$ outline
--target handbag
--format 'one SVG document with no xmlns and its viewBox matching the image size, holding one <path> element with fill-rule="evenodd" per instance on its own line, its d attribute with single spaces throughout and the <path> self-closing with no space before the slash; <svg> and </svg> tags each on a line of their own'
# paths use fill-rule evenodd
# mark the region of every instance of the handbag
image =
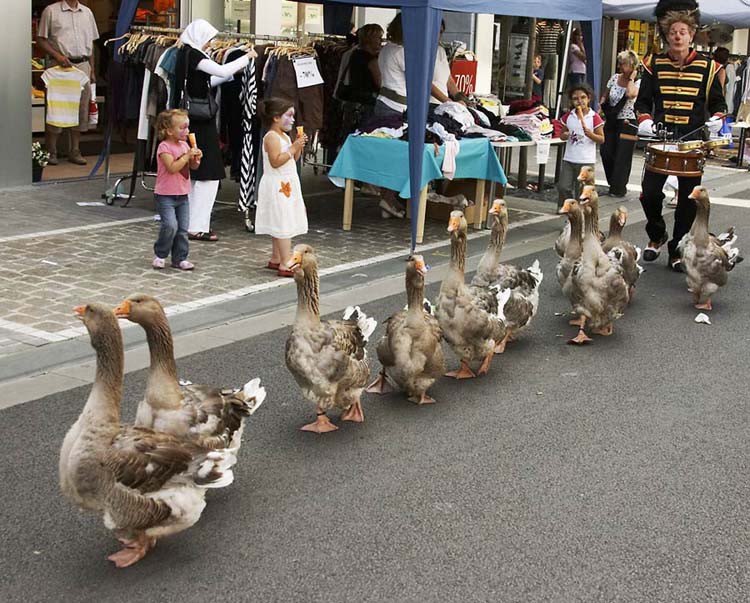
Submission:
<svg viewBox="0 0 750 603">
<path fill-rule="evenodd" d="M 199 98 L 191 97 L 187 91 L 187 80 L 188 68 L 185 64 L 185 76 L 183 84 L 183 92 L 179 107 L 187 112 L 189 119 L 197 121 L 208 121 L 214 118 L 218 111 L 218 104 L 213 96 L 211 92 L 210 83 L 207 83 L 207 94 L 206 98 Z"/>
<path fill-rule="evenodd" d="M 609 122 L 610 121 L 617 120 L 618 115 L 624 106 L 624 105 L 628 99 L 627 96 L 627 90 L 621 98 L 615 105 L 611 105 L 608 101 L 609 101 L 609 94 L 607 94 L 607 98 L 603 104 L 602 102 L 601 108 L 603 112 L 605 117 L 605 121 Z"/>
</svg>

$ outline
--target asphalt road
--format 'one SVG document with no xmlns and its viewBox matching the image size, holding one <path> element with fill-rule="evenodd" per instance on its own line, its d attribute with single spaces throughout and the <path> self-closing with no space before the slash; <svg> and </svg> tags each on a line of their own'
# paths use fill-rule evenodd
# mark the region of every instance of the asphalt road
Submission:
<svg viewBox="0 0 750 603">
<path fill-rule="evenodd" d="M 1 508 L 0 597 L 4 601 L 428 601 L 746 601 L 750 596 L 748 397 L 750 381 L 747 371 L 749 263 L 741 264 L 715 299 L 712 326 L 698 325 L 682 277 L 665 270 L 663 257 L 642 276 L 635 301 L 610 338 L 597 337 L 593 345 L 573 349 L 564 342 L 574 331 L 558 313 L 568 309 L 554 278 L 555 255 L 550 251 L 539 256 L 545 273 L 540 312 L 527 335 L 496 360 L 489 376 L 468 382 L 440 381 L 431 392 L 439 404 L 418 408 L 396 394 L 364 397 L 365 424 L 346 424 L 336 433 L 319 437 L 296 429 L 314 416 L 283 364 L 286 329 L 180 360 L 181 375 L 194 381 L 233 385 L 259 375 L 269 391 L 268 399 L 246 430 L 234 486 L 210 493 L 204 517 L 193 529 L 163 541 L 140 564 L 118 571 L 104 558 L 118 547 L 97 517 L 77 512 L 57 491 L 57 456 L 63 436 L 81 410 L 89 388 L 82 388 L 0 411 L 0 440 L 3 444 Z M 716 228 L 734 222 L 741 236 L 750 232 L 750 211 L 717 206 L 711 215 Z M 127 375 L 123 418 L 130 421 L 145 378 L 143 372 Z M 403 295 L 365 305 L 365 311 L 381 320 L 404 305 Z M 641 226 L 626 228 L 641 243 Z"/>
</svg>

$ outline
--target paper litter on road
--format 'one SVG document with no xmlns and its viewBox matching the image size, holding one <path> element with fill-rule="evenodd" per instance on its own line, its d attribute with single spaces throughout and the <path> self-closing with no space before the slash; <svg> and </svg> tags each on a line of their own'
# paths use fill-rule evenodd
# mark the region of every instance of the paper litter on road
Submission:
<svg viewBox="0 0 750 603">
<path fill-rule="evenodd" d="M 694 321 L 697 323 L 701 323 L 710 325 L 712 324 L 710 320 L 709 316 L 704 313 L 700 313 L 695 317 Z"/>
<path fill-rule="evenodd" d="M 88 206 L 105 206 L 105 203 L 101 201 L 80 201 L 75 203 L 79 206 L 85 207 Z"/>
</svg>

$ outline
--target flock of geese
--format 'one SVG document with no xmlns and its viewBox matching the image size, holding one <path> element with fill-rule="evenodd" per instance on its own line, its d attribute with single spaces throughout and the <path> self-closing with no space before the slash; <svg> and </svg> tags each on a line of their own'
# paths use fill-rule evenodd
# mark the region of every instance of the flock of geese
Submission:
<svg viewBox="0 0 750 603">
<path fill-rule="evenodd" d="M 81 414 L 66 436 L 60 452 L 59 473 L 61 492 L 80 508 L 97 512 L 122 545 L 122 549 L 108 557 L 118 567 L 128 567 L 143 558 L 160 538 L 185 530 L 198 521 L 205 506 L 206 490 L 231 485 L 245 420 L 257 410 L 267 396 L 257 377 L 238 390 L 179 382 L 170 327 L 162 306 L 154 297 L 136 293 L 113 309 L 95 302 L 74 309 L 88 331 L 96 356 L 96 379 Z M 294 325 L 286 343 L 286 364 L 306 399 L 316 406 L 316 419 L 300 429 L 321 434 L 339 429 L 327 415 L 338 410 L 342 421 L 363 422 L 362 392 L 382 393 L 396 387 L 417 405 L 435 403 L 428 390 L 441 375 L 466 380 L 489 372 L 493 358 L 521 335 L 537 313 L 542 275 L 538 260 L 525 270 L 500 261 L 508 225 L 508 211 L 500 198 L 490 208 L 491 233 L 487 249 L 470 284 L 465 281 L 467 222 L 461 211 L 453 211 L 448 222 L 452 256 L 434 308 L 424 296 L 426 265 L 423 256 L 413 254 L 406 263 L 406 307 L 388 318 L 376 351 L 382 369 L 369 387 L 370 367 L 365 346 L 378 325 L 357 306 L 347 308 L 341 320 L 321 320 L 318 265 L 313 247 L 296 245 L 290 265 L 297 287 L 297 310 Z M 571 305 L 578 333 L 569 343 L 582 344 L 592 341 L 585 331 L 607 336 L 632 299 L 639 275 L 640 250 L 622 237 L 628 214 L 622 206 L 613 212 L 607 237 L 598 231 L 599 207 L 592 173 L 583 169 L 579 177 L 584 187 L 579 199 L 568 199 L 560 210 L 568 221 L 554 247 L 561 256 L 557 269 L 558 282 Z M 692 230 L 679 243 L 695 307 L 711 310 L 711 297 L 727 280 L 727 274 L 740 260 L 733 229 L 715 238 L 708 230 L 710 204 L 706 188 L 696 187 L 690 196 L 698 207 Z M 120 408 L 123 393 L 124 353 L 118 317 L 135 322 L 145 330 L 151 355 L 145 394 L 138 406 L 134 425 L 121 423 Z M 459 369 L 446 373 L 442 342 L 447 342 L 460 361 Z"/>
</svg>

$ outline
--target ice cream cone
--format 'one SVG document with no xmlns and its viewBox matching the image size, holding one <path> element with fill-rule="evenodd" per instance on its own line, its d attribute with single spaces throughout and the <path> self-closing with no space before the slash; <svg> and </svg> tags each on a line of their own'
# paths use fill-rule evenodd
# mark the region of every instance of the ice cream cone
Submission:
<svg viewBox="0 0 750 603">
<path fill-rule="evenodd" d="M 195 134 L 191 132 L 191 133 L 188 134 L 189 145 L 190 143 L 191 148 L 197 148 L 196 138 Z"/>
</svg>

